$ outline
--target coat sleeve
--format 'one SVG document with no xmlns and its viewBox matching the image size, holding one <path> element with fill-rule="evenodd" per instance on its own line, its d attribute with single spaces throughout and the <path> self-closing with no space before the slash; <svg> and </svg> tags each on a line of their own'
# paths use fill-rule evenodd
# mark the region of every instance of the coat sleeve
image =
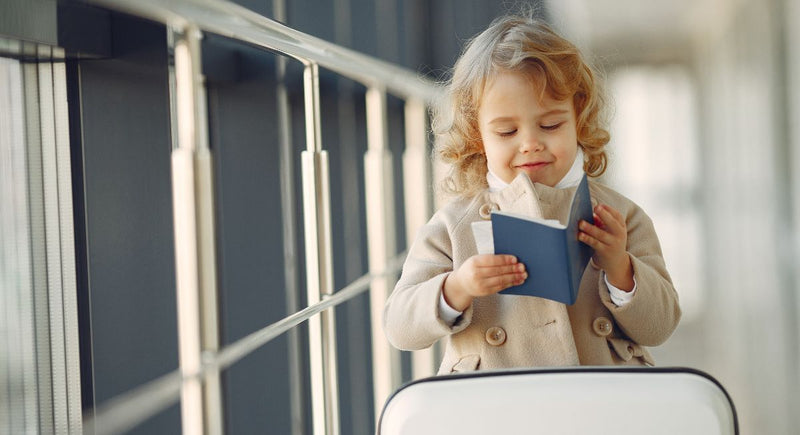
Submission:
<svg viewBox="0 0 800 435">
<path fill-rule="evenodd" d="M 668 274 L 654 227 L 650 218 L 637 206 L 627 215 L 628 237 L 628 253 L 631 259 L 636 287 L 636 291 L 630 303 L 618 308 L 611 300 L 608 288 L 601 275 L 600 282 L 600 296 L 604 305 L 610 310 L 617 324 L 628 337 L 639 344 L 647 346 L 656 346 L 667 340 L 677 326 L 681 316 L 677 293 Z"/>
<path fill-rule="evenodd" d="M 440 214 L 436 214 L 426 225 L 422 227 L 410 249 L 402 270 L 402 274 L 384 308 L 383 326 L 386 336 L 392 345 L 402 350 L 416 350 L 429 347 L 440 338 L 462 330 L 468 326 L 471 320 L 473 309 L 471 305 L 456 321 L 454 325 L 449 325 L 440 318 L 438 312 L 438 305 L 444 280 L 453 269 L 452 253 L 453 249 L 452 241 L 446 224 Z"/>
</svg>

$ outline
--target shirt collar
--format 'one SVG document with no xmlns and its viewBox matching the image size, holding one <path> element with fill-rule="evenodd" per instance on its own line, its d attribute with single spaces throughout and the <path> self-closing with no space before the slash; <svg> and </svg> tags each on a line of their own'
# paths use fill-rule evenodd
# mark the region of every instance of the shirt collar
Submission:
<svg viewBox="0 0 800 435">
<path fill-rule="evenodd" d="M 575 158 L 572 165 L 567 173 L 553 188 L 562 189 L 577 186 L 580 182 L 584 173 L 583 166 L 584 162 L 582 149 L 578 146 Z M 501 179 L 489 169 L 486 176 L 490 192 L 497 192 L 502 190 L 509 186 L 509 183 L 505 182 Z"/>
</svg>

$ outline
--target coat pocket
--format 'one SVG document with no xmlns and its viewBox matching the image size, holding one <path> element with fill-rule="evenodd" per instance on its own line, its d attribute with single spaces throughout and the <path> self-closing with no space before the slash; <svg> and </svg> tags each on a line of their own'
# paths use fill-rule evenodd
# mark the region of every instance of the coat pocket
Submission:
<svg viewBox="0 0 800 435">
<path fill-rule="evenodd" d="M 613 349 L 621 359 L 627 362 L 631 360 L 634 357 L 640 358 L 646 365 L 653 366 L 655 365 L 654 359 L 646 349 L 638 344 L 625 339 L 608 337 L 607 339 Z"/>
<path fill-rule="evenodd" d="M 458 373 L 469 372 L 477 370 L 479 366 L 480 362 L 480 355 L 474 354 L 472 355 L 468 355 L 461 358 L 451 367 L 450 373 Z"/>
</svg>

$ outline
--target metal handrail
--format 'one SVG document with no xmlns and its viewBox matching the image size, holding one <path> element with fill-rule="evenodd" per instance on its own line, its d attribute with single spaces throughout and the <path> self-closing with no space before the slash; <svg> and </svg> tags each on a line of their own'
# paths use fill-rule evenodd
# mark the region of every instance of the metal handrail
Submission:
<svg viewBox="0 0 800 435">
<path fill-rule="evenodd" d="M 173 371 L 108 400 L 95 409 L 95 414 L 84 419 L 85 432 L 97 435 L 120 433 L 130 430 L 138 423 L 157 414 L 175 403 L 180 397 L 180 388 L 184 378 L 179 370 Z M 392 276 L 398 272 L 405 257 L 405 252 L 390 260 L 388 269 L 380 273 L 374 274 L 367 273 L 323 300 L 275 322 L 228 345 L 216 354 L 208 353 L 204 355 L 201 371 L 190 376 L 196 379 L 209 373 L 229 367 L 250 353 L 317 314 L 329 308 L 337 306 L 367 291 L 373 279 Z"/>
<path fill-rule="evenodd" d="M 334 44 L 288 27 L 234 3 L 223 0 L 82 0 L 88 3 L 102 7 L 132 14 L 171 26 L 182 28 L 190 23 L 202 30 L 245 42 L 290 56 L 303 62 L 311 62 L 370 87 L 383 87 L 390 93 L 403 98 L 415 98 L 431 102 L 438 93 L 437 86 L 432 82 L 407 69 Z"/>
<path fill-rule="evenodd" d="M 301 310 L 258 331 L 254 332 L 227 346 L 215 355 L 209 355 L 204 363 L 217 365 L 221 369 L 228 367 L 266 343 L 323 310 L 336 306 L 351 299 L 369 289 L 370 283 L 376 278 L 390 277 L 399 272 L 405 258 L 406 254 L 402 253 L 390 260 L 385 271 L 377 273 L 366 273 L 346 286 L 320 301 Z"/>
<path fill-rule="evenodd" d="M 222 406 L 219 377 L 221 370 L 303 321 L 308 321 L 311 394 L 314 434 L 339 435 L 339 416 L 335 321 L 333 307 L 371 288 L 371 317 L 379 318 L 393 280 L 403 256 L 392 258 L 394 247 L 383 234 L 368 245 L 371 272 L 337 293 L 333 288 L 330 217 L 330 192 L 327 153 L 321 144 L 318 67 L 323 67 L 366 86 L 370 145 L 364 163 L 369 185 L 384 186 L 367 197 L 369 226 L 394 233 L 390 174 L 391 156 L 387 145 L 386 94 L 390 93 L 406 100 L 406 114 L 411 116 L 405 156 L 419 166 L 427 164 L 425 153 L 425 125 L 423 105 L 434 101 L 439 87 L 411 71 L 338 46 L 287 27 L 240 6 L 223 0 L 82 0 L 87 3 L 157 21 L 167 25 L 168 42 L 175 66 L 170 69 L 171 118 L 179 133 L 173 138 L 172 167 L 176 257 L 176 295 L 178 299 L 179 371 L 128 392 L 126 400 L 112 400 L 110 409 L 102 403 L 91 422 L 93 429 L 115 431 L 142 421 L 144 414 L 157 412 L 180 397 L 183 433 L 223 433 Z M 306 278 L 309 306 L 221 350 L 217 340 L 215 272 L 212 163 L 207 139 L 206 112 L 199 40 L 203 31 L 230 37 L 303 62 L 307 151 L 302 152 L 304 225 L 306 248 Z M 399 354 L 386 359 L 387 351 L 375 346 L 372 357 L 386 363 L 374 374 L 376 407 L 399 381 Z M 147 392 L 163 399 L 160 405 L 141 402 Z M 411 190 L 424 197 L 426 176 Z M 374 324 L 373 343 L 385 344 L 374 336 L 380 325 Z M 175 377 L 181 382 L 175 392 Z M 119 411 L 130 407 L 129 413 Z"/>
</svg>

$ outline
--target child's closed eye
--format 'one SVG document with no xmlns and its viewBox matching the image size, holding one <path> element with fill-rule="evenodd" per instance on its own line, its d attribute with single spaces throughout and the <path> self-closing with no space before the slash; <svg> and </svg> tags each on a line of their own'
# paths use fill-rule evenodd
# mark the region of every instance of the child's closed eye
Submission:
<svg viewBox="0 0 800 435">
<path fill-rule="evenodd" d="M 513 130 L 500 131 L 496 132 L 497 135 L 503 137 L 510 137 L 517 133 L 517 129 L 513 129 Z"/>
<path fill-rule="evenodd" d="M 557 129 L 563 125 L 565 123 L 561 122 L 560 122 L 553 124 L 541 125 L 540 128 L 547 131 L 552 131 Z"/>
</svg>

